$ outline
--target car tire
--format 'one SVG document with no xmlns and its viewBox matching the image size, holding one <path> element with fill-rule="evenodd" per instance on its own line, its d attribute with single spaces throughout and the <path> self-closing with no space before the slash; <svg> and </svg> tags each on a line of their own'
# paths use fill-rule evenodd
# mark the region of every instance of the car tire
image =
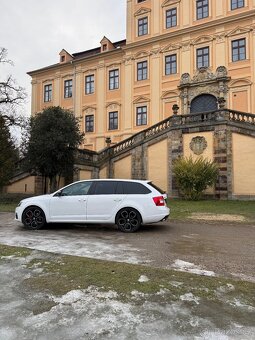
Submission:
<svg viewBox="0 0 255 340">
<path fill-rule="evenodd" d="M 22 215 L 22 222 L 25 227 L 31 230 L 37 230 L 41 229 L 47 224 L 46 221 L 45 215 L 42 209 L 36 206 L 30 206 L 25 209 Z"/>
<path fill-rule="evenodd" d="M 116 218 L 116 223 L 118 227 L 119 230 L 126 233 L 130 233 L 135 232 L 140 228 L 142 221 L 141 215 L 140 214 L 136 209 L 132 208 L 123 208 L 117 213 Z"/>
</svg>

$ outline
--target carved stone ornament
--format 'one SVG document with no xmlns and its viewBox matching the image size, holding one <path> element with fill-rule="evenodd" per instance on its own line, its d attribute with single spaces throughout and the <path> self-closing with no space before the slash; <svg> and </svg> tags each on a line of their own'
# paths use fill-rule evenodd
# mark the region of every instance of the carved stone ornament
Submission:
<svg viewBox="0 0 255 340">
<path fill-rule="evenodd" d="M 222 77 L 226 77 L 228 72 L 226 67 L 224 66 L 219 66 L 216 70 L 216 77 L 218 78 Z"/>
<path fill-rule="evenodd" d="M 215 79 L 216 77 L 210 69 L 206 67 L 200 67 L 196 72 L 193 78 L 193 82 L 198 82 L 210 80 Z"/>
<path fill-rule="evenodd" d="M 184 84 L 190 83 L 191 79 L 190 74 L 188 73 L 184 73 L 185 74 L 182 74 L 181 78 L 181 82 L 179 83 Z"/>
<path fill-rule="evenodd" d="M 194 153 L 195 155 L 199 155 L 203 154 L 204 151 L 207 147 L 207 142 L 205 138 L 206 137 L 201 136 L 197 136 L 193 138 L 192 139 L 190 143 L 190 148 Z"/>
</svg>

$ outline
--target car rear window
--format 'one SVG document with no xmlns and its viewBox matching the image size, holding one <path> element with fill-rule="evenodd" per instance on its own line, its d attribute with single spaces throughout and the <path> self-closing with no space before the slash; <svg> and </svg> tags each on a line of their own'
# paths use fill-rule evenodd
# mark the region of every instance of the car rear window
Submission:
<svg viewBox="0 0 255 340">
<path fill-rule="evenodd" d="M 153 183 L 151 182 L 149 182 L 148 185 L 149 185 L 158 191 L 159 193 L 164 194 L 165 194 L 165 191 L 160 188 Z"/>
<path fill-rule="evenodd" d="M 134 182 L 122 182 L 123 186 L 124 195 L 125 194 L 148 194 L 152 192 L 146 187 L 143 184 Z"/>
</svg>

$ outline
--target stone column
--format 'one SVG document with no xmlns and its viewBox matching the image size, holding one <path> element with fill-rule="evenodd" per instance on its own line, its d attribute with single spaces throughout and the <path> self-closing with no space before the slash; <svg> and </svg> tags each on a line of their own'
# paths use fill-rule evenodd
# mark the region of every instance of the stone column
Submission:
<svg viewBox="0 0 255 340">
<path fill-rule="evenodd" d="M 173 165 L 175 160 L 182 156 L 183 156 L 183 142 L 182 131 L 183 130 L 179 129 L 178 130 L 174 130 L 169 133 L 169 138 L 171 142 L 169 144 L 169 149 L 170 147 L 169 154 L 169 193 L 171 197 L 179 197 L 179 191 L 176 182 L 175 177 L 173 174 Z"/>
<path fill-rule="evenodd" d="M 231 131 L 227 129 L 227 125 L 220 125 L 215 127 L 214 134 L 214 161 L 217 165 L 219 170 L 218 179 L 215 186 L 215 194 L 216 198 L 223 199 L 232 199 L 232 138 Z"/>
</svg>

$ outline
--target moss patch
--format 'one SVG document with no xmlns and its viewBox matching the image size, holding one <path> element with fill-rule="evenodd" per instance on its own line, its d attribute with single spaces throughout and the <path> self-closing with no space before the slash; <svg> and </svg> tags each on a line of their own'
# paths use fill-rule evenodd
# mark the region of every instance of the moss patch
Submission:
<svg viewBox="0 0 255 340">
<path fill-rule="evenodd" d="M 27 249 L 27 248 L 11 246 L 4 245 L 0 244 L 0 260 L 1 258 L 1 257 L 10 256 L 21 257 L 25 257 L 31 254 L 31 250 Z"/>
</svg>

